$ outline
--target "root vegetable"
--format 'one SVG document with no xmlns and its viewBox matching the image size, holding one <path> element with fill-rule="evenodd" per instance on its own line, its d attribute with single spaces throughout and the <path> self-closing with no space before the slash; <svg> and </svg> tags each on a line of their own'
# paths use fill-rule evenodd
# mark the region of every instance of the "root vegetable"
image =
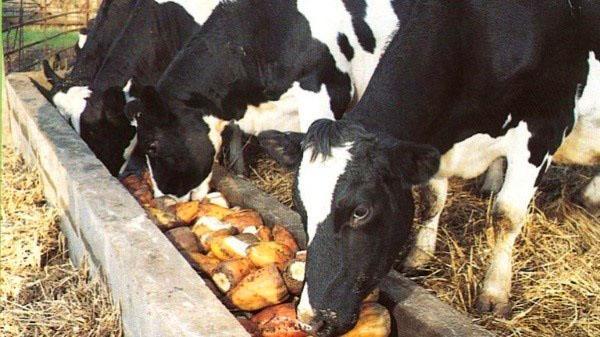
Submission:
<svg viewBox="0 0 600 337">
<path fill-rule="evenodd" d="M 208 194 L 207 195 L 203 201 L 204 202 L 217 205 L 222 207 L 225 208 L 230 208 L 229 202 L 228 202 L 222 194 L 223 193 L 217 192 L 213 192 Z"/>
<path fill-rule="evenodd" d="M 172 207 L 177 203 L 177 200 L 176 200 L 171 197 L 167 196 L 163 196 L 158 198 L 153 199 L 152 204 L 151 202 L 150 206 L 153 207 L 166 211 Z"/>
<path fill-rule="evenodd" d="M 304 282 L 305 272 L 305 261 L 297 259 L 293 259 L 287 263 L 283 271 L 282 275 L 285 283 L 290 293 L 297 296 L 301 294 Z"/>
<path fill-rule="evenodd" d="M 221 262 L 213 272 L 212 279 L 218 288 L 223 292 L 227 292 L 236 285 L 248 274 L 255 268 L 251 261 L 245 258 L 240 258 Z"/>
<path fill-rule="evenodd" d="M 162 231 L 166 231 L 173 228 L 179 227 L 185 225 L 173 214 L 156 208 L 150 207 L 147 210 L 149 216 L 157 225 Z"/>
<path fill-rule="evenodd" d="M 297 320 L 294 304 L 290 303 L 285 303 L 266 308 L 261 311 L 252 317 L 250 320 L 256 323 L 263 337 L 304 337 L 308 334 L 302 330 L 302 323 Z"/>
<path fill-rule="evenodd" d="M 257 266 L 262 267 L 272 264 L 275 264 L 282 271 L 288 261 L 294 257 L 294 252 L 288 247 L 282 244 L 272 241 L 269 242 L 260 242 L 253 244 L 246 250 L 248 258 Z"/>
<path fill-rule="evenodd" d="M 341 337 L 387 337 L 391 332 L 391 320 L 390 315 L 387 309 L 378 303 L 371 302 L 362 304 L 357 323 L 354 328 Z"/>
<path fill-rule="evenodd" d="M 263 225 L 262 219 L 259 213 L 255 211 L 251 210 L 243 210 L 230 214 L 223 218 L 223 222 L 228 223 L 232 225 L 237 228 L 242 233 L 246 227 L 253 227 L 258 228 Z"/>
<path fill-rule="evenodd" d="M 214 242 L 210 242 L 210 249 L 213 254 L 217 257 L 223 260 L 234 258 L 239 258 L 247 256 L 247 249 L 257 240 L 252 234 L 247 234 L 243 235 L 221 237 L 215 238 Z"/>
<path fill-rule="evenodd" d="M 239 284 L 234 287 L 228 295 L 234 305 L 242 310 L 253 311 L 283 302 L 288 296 L 287 290 L 278 269 L 273 265 L 271 265 L 252 272 L 242 279 Z"/>
<path fill-rule="evenodd" d="M 270 241 L 273 239 L 272 234 L 272 232 L 270 228 L 266 226 L 261 226 L 259 227 L 258 227 L 256 235 L 260 240 L 261 241 Z"/>
<path fill-rule="evenodd" d="M 191 261 L 194 268 L 203 272 L 210 276 L 214 271 L 218 265 L 221 261 L 219 259 L 199 253 L 189 253 L 189 257 Z"/>
<path fill-rule="evenodd" d="M 199 238 L 199 245 L 201 249 L 205 252 L 215 252 L 211 250 L 212 241 L 219 242 L 218 240 L 236 234 L 236 229 L 234 227 L 213 231 L 202 234 Z M 229 256 L 225 258 L 223 254 L 219 255 L 215 254 L 217 258 L 224 259 L 226 259 L 234 256 Z"/>
<path fill-rule="evenodd" d="M 190 253 L 200 253 L 198 242 L 196 237 L 191 230 L 187 227 L 180 227 L 169 230 L 165 233 L 166 237 L 171 241 L 178 250 L 183 252 Z"/>
<path fill-rule="evenodd" d="M 151 185 L 145 180 L 143 176 L 139 176 L 135 174 L 132 174 L 120 180 L 121 182 L 134 197 L 142 204 L 146 205 L 152 203 L 153 195 Z"/>
<path fill-rule="evenodd" d="M 287 246 L 293 251 L 295 252 L 299 249 L 295 239 L 291 233 L 284 227 L 277 224 L 273 226 L 272 233 L 275 242 L 278 242 Z"/>
<path fill-rule="evenodd" d="M 235 212 L 235 210 L 226 208 L 221 206 L 208 203 L 210 204 L 199 204 L 198 210 L 197 217 L 210 216 L 221 220 L 226 216 Z"/>
<path fill-rule="evenodd" d="M 175 214 L 181 221 L 187 224 L 191 224 L 195 220 L 196 220 L 199 209 L 200 201 L 190 201 L 188 202 L 178 203 L 172 207 Z"/>
<path fill-rule="evenodd" d="M 234 228 L 230 225 L 222 222 L 216 218 L 207 216 L 199 217 L 192 228 L 192 232 L 199 238 L 206 233 L 225 229 L 229 229 Z"/>
</svg>

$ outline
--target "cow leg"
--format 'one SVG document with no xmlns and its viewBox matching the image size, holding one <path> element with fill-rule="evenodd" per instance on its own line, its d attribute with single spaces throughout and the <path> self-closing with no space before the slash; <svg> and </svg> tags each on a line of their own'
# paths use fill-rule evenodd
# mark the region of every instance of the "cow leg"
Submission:
<svg viewBox="0 0 600 337">
<path fill-rule="evenodd" d="M 418 268 L 430 261 L 435 251 L 437 233 L 440 216 L 445 204 L 446 200 L 448 185 L 448 180 L 445 178 L 434 178 L 429 181 L 427 185 L 420 187 L 422 202 L 422 211 L 421 218 L 423 223 L 418 230 L 414 245 L 404 263 L 403 267 L 404 271 L 410 271 Z"/>
<path fill-rule="evenodd" d="M 576 196 L 576 201 L 587 209 L 593 214 L 597 214 L 600 213 L 600 172 L 591 180 L 589 184 L 585 186 L 582 190 L 580 190 Z"/>
<path fill-rule="evenodd" d="M 491 263 L 486 273 L 481 294 L 478 300 L 477 307 L 480 312 L 492 312 L 497 315 L 505 317 L 509 315 L 511 308 L 509 297 L 511 287 L 512 267 L 512 252 L 515 241 L 525 223 L 529 204 L 536 190 L 535 184 L 543 164 L 538 167 L 528 162 L 525 156 L 513 156 L 517 158 L 508 156 L 507 170 L 505 180 L 494 205 L 494 224 L 495 242 L 492 253 Z"/>
<path fill-rule="evenodd" d="M 481 193 L 488 195 L 494 194 L 498 192 L 502 186 L 503 181 L 504 177 L 504 158 L 498 158 L 490 165 L 486 172 L 484 182 L 481 188 Z"/>
</svg>

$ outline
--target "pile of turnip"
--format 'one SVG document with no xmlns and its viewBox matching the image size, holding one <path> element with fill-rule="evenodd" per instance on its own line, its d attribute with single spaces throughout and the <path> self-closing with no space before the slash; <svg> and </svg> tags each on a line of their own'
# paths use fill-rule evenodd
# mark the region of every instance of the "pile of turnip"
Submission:
<svg viewBox="0 0 600 337">
<path fill-rule="evenodd" d="M 236 317 L 241 324 L 253 337 L 301 337 L 310 334 L 310 326 L 297 319 L 295 305 L 303 288 L 306 252 L 300 250 L 292 234 L 283 225 L 266 226 L 258 212 L 249 209 L 231 208 L 227 200 L 218 192 L 210 193 L 204 200 L 178 203 L 168 197 L 153 198 L 151 184 L 146 173 L 140 177 L 132 175 L 120 180 L 145 208 L 150 217 L 188 261 L 200 274 L 208 286 Z M 343 336 L 361 336 L 384 337 L 390 334 L 391 322 L 388 310 L 377 303 L 379 291 L 375 291 L 364 300 L 356 326 Z"/>
</svg>

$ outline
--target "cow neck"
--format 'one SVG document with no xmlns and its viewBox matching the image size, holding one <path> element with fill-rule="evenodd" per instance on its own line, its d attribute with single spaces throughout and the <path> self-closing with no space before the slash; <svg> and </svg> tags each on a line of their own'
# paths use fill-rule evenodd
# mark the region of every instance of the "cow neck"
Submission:
<svg viewBox="0 0 600 337">
<path fill-rule="evenodd" d="M 192 17 L 180 6 L 174 3 L 159 4 L 152 0 L 142 0 L 127 23 L 125 28 L 112 46 L 108 55 L 96 77 L 92 86 L 94 90 L 103 91 L 113 86 L 123 86 L 129 79 L 134 78 L 143 85 L 155 85 L 157 80 L 194 30 L 198 26 Z"/>
<path fill-rule="evenodd" d="M 90 83 L 101 66 L 104 59 L 108 52 L 111 45 L 123 27 L 123 23 L 127 21 L 137 0 L 113 0 L 111 1 L 103 1 L 92 26 L 89 31 L 86 42 L 75 61 L 72 70 L 66 77 L 70 81 L 80 83 Z"/>
</svg>

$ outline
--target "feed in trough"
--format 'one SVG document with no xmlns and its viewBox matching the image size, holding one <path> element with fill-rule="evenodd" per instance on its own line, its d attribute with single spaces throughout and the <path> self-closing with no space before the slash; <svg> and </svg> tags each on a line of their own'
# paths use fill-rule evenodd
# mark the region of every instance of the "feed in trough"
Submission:
<svg viewBox="0 0 600 337">
<path fill-rule="evenodd" d="M 258 212 L 249 209 L 229 208 L 229 202 L 218 192 L 211 193 L 202 201 L 177 202 L 167 197 L 153 199 L 151 182 L 144 173 L 141 177 L 129 176 L 120 180 L 145 208 L 149 216 L 204 280 L 206 284 L 230 311 L 235 312 L 240 323 L 252 337 L 305 337 L 309 335 L 311 327 L 297 319 L 295 306 L 303 288 L 306 257 L 306 251 L 300 251 L 294 236 L 282 225 L 266 226 Z M 377 289 L 365 298 L 356 327 L 343 336 L 362 336 L 384 337 L 389 335 L 391 327 L 390 316 L 384 307 L 376 303 L 379 294 Z"/>
</svg>

